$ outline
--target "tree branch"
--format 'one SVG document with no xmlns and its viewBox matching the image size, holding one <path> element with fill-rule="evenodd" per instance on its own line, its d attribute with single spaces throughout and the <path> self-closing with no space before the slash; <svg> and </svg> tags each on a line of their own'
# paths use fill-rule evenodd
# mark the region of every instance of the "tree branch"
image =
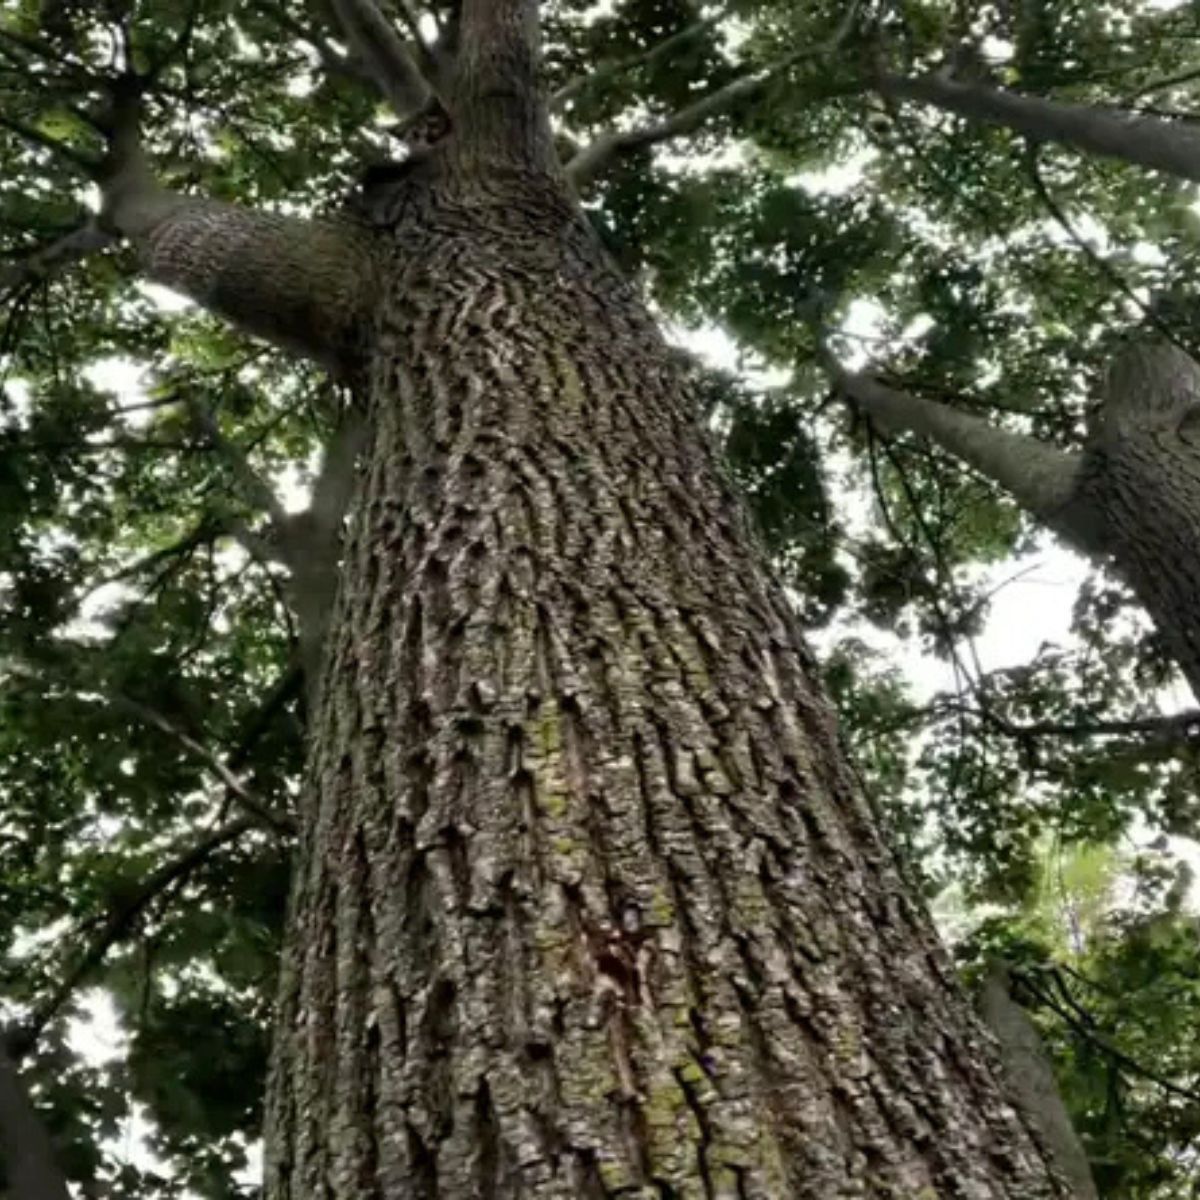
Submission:
<svg viewBox="0 0 1200 1200">
<path fill-rule="evenodd" d="M 158 711 L 128 696 L 116 695 L 113 702 L 139 719 L 169 735 L 205 765 L 221 781 L 243 809 L 260 824 L 280 835 L 290 836 L 296 832 L 296 824 L 290 815 L 278 812 L 252 790 L 215 754 L 185 731 L 179 728 Z"/>
<path fill-rule="evenodd" d="M 0 1157 L 4 1166 L 6 1193 L 16 1200 L 70 1200 L 70 1192 L 65 1178 L 57 1165 L 55 1151 L 46 1126 L 34 1108 L 12 1057 L 0 1037 Z"/>
<path fill-rule="evenodd" d="M 1009 972 L 1003 964 L 996 963 L 989 970 L 981 991 L 979 1009 L 984 1023 L 996 1039 L 1009 1084 L 1020 1107 L 1047 1145 L 1058 1169 L 1071 1186 L 1070 1194 L 1078 1200 L 1095 1200 L 1097 1194 L 1088 1161 L 1060 1094 L 1039 1032 L 1025 1011 L 1010 995 Z"/>
<path fill-rule="evenodd" d="M 31 1050 L 41 1033 L 63 1008 L 80 985 L 101 966 L 110 949 L 126 936 L 145 909 L 170 886 L 186 878 L 209 859 L 215 851 L 249 831 L 256 823 L 253 817 L 242 817 L 226 824 L 199 838 L 147 876 L 133 893 L 110 912 L 103 925 L 76 962 L 45 1001 L 37 1007 L 30 1019 L 7 1036 L 8 1052 L 18 1060 Z"/>
<path fill-rule="evenodd" d="M 888 387 L 864 375 L 848 373 L 831 363 L 836 385 L 886 430 L 908 432 L 929 439 L 951 455 L 962 460 L 1011 493 L 1018 503 L 1083 552 L 1095 556 L 1103 554 L 1105 546 L 1103 515 L 1082 496 L 1083 456 L 1059 450 L 1028 436 L 1011 433 L 948 406 Z"/>
<path fill-rule="evenodd" d="M 52 137 L 23 122 L 16 118 L 0 113 L 0 126 L 7 129 L 31 145 L 47 151 L 67 164 L 90 178 L 94 178 L 100 164 L 94 159 L 57 138 Z"/>
<path fill-rule="evenodd" d="M 338 375 L 351 374 L 357 365 L 361 322 L 372 301 L 375 257 L 374 239 L 365 227 L 348 219 L 302 219 L 261 212 L 214 200 L 188 197 L 166 190 L 156 181 L 142 149 L 139 132 L 140 100 L 135 87 L 128 86 L 116 96 L 107 123 L 110 151 L 101 173 L 102 200 L 101 228 L 132 239 L 148 277 L 178 291 L 245 330 L 303 356 L 313 358 Z"/>
<path fill-rule="evenodd" d="M 365 65 L 368 73 L 396 113 L 403 119 L 422 109 L 431 96 L 430 87 L 397 32 L 372 0 L 332 0 L 332 8 L 352 50 Z"/>
<path fill-rule="evenodd" d="M 726 8 L 715 14 L 697 21 L 657 43 L 645 51 L 601 66 L 589 74 L 580 76 L 558 89 L 550 98 L 549 103 L 552 112 L 560 110 L 580 93 L 618 75 L 642 66 L 653 66 L 717 25 L 726 13 Z"/>
<path fill-rule="evenodd" d="M 829 56 L 837 50 L 853 30 L 861 0 L 849 5 L 836 31 L 828 41 L 817 49 L 806 49 L 786 56 L 766 68 L 743 75 L 662 120 L 629 130 L 605 133 L 575 155 L 565 168 L 568 178 L 578 187 L 582 187 L 621 154 L 688 135 L 714 117 L 759 94 L 786 70 L 807 59 Z"/>
<path fill-rule="evenodd" d="M 0 296 L 5 296 L 26 285 L 42 281 L 60 269 L 102 250 L 112 244 L 113 237 L 101 229 L 95 221 L 90 220 L 78 228 L 33 251 L 0 271 Z"/>
<path fill-rule="evenodd" d="M 876 90 L 889 99 L 918 101 L 972 120 L 1003 126 L 1042 142 L 1053 142 L 1080 151 L 1118 159 L 1192 181 L 1200 180 L 1200 131 L 1176 121 L 1133 114 L 1127 111 L 1055 101 L 1018 93 L 979 82 L 959 82 L 940 73 L 911 78 L 882 73 L 875 81 Z"/>
</svg>

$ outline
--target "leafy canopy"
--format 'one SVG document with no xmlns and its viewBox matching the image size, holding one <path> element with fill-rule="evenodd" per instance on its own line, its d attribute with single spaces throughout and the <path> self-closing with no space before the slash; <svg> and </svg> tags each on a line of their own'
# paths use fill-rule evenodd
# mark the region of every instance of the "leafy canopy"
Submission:
<svg viewBox="0 0 1200 1200">
<path fill-rule="evenodd" d="M 698 392 L 774 558 L 817 636 L 854 755 L 935 894 L 958 879 L 968 938 L 964 960 L 1001 950 L 1022 968 L 1026 1001 L 1047 1022 L 1065 1089 L 1108 1196 L 1179 1196 L 1196 1188 L 1200 1094 L 1196 927 L 1168 853 L 1114 857 L 1134 837 L 1196 834 L 1200 739 L 1188 721 L 1161 721 L 1157 697 L 1173 676 L 1161 648 L 1121 587 L 1097 574 L 1079 596 L 1072 640 L 1014 668 L 985 672 L 971 652 L 1015 558 L 1044 543 L 1032 522 L 992 486 L 923 444 L 875 431 L 832 394 L 817 353 L 820 337 L 903 378 L 908 389 L 963 405 L 1060 446 L 1080 445 L 1107 350 L 1131 328 L 1153 326 L 1195 345 L 1200 219 L 1191 186 L 913 106 L 881 102 L 866 85 L 873 61 L 912 75 L 946 64 L 1036 93 L 1194 119 L 1200 40 L 1193 7 L 1136 0 L 1042 0 L 970 5 L 918 0 L 828 3 L 546 2 L 546 75 L 566 158 L 608 130 L 653 128 L 717 94 L 732 97 L 670 138 L 629 139 L 581 186 L 587 211 L 615 257 L 693 350 Z M 0 241 L 5 257 L 0 363 L 0 995 L 71 1178 L 114 1197 L 250 1196 L 238 1173 L 257 1134 L 268 1015 L 286 888 L 287 834 L 243 814 L 246 798 L 286 814 L 301 770 L 304 704 L 284 569 L 260 549 L 269 525 L 250 473 L 297 504 L 349 399 L 329 381 L 139 281 L 131 252 L 120 244 L 77 261 L 56 251 L 87 222 L 97 198 L 77 159 L 96 150 L 97 78 L 154 69 L 143 134 L 158 174 L 173 187 L 297 213 L 337 210 L 368 168 L 401 152 L 396 128 L 320 1 L 0 0 Z M 120 1054 L 97 1064 L 71 1022 L 99 987 L 115 1004 L 126 1039 Z M 888 661 L 905 641 L 952 666 L 959 688 L 929 697 Z M 1086 916 L 1046 908 L 1049 877 L 1098 873 Z M 450 6 L 399 3 L 383 6 L 407 38 L 448 22 Z M 133 1111 L 144 1115 L 156 1167 L 127 1158 L 117 1132 Z M 734 342 L 737 361 L 702 356 L 718 327 Z"/>
</svg>

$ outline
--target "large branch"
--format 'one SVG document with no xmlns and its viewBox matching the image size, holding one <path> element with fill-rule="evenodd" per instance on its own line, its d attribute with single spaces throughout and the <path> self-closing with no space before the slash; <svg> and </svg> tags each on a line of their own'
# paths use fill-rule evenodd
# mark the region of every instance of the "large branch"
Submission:
<svg viewBox="0 0 1200 1200">
<path fill-rule="evenodd" d="M 1053 448 L 1032 437 L 1012 433 L 943 404 L 892 389 L 864 375 L 848 373 L 834 368 L 837 385 L 866 411 L 885 431 L 911 433 L 927 438 L 953 456 L 965 462 L 1008 491 L 1021 506 L 1083 552 L 1093 555 L 1104 553 L 1104 528 L 1102 516 L 1082 495 L 1083 457 Z"/>
<path fill-rule="evenodd" d="M 430 97 L 429 86 L 398 33 L 372 0 L 332 0 L 333 10 L 353 52 L 364 64 L 368 73 L 399 117 L 405 118 L 422 109 Z"/>
<path fill-rule="evenodd" d="M 488 164 L 542 172 L 553 167 L 553 140 L 547 106 L 540 79 L 540 33 L 537 0 L 462 0 L 456 76 L 451 105 L 456 126 L 455 147 L 469 170 Z"/>
<path fill-rule="evenodd" d="M 45 1125 L 34 1108 L 14 1062 L 0 1038 L 0 1158 L 3 1164 L 7 1194 L 17 1200 L 70 1200 L 70 1193 L 66 1180 L 57 1164 L 54 1148 Z"/>
<path fill-rule="evenodd" d="M 244 835 L 255 823 L 251 817 L 241 817 L 198 838 L 147 876 L 131 894 L 111 910 L 103 924 L 53 991 L 36 1009 L 30 1019 L 7 1037 L 8 1049 L 14 1058 L 21 1058 L 31 1049 L 46 1026 L 57 1016 L 75 992 L 103 963 L 110 949 L 129 934 L 137 920 L 150 904 L 174 884 L 185 879 L 206 862 L 220 848 Z"/>
<path fill-rule="evenodd" d="M 1185 179 L 1200 181 L 1200 131 L 1180 122 L 1113 109 L 1057 101 L 1022 94 L 978 82 L 960 82 L 938 73 L 913 78 L 884 74 L 875 81 L 876 90 L 889 99 L 919 101 L 972 120 L 1004 126 L 1041 142 L 1051 142 L 1153 169 Z"/>
<path fill-rule="evenodd" d="M 146 276 L 184 294 L 239 327 L 302 356 L 313 358 L 338 375 L 354 369 L 362 324 L 372 302 L 375 244 L 367 229 L 351 221 L 329 218 L 308 220 L 257 211 L 216 200 L 184 196 L 164 189 L 154 177 L 140 145 L 137 99 L 122 98 L 115 106 L 110 128 L 110 154 L 100 173 L 103 202 L 100 220 L 104 229 L 129 238 L 138 250 Z"/>
</svg>

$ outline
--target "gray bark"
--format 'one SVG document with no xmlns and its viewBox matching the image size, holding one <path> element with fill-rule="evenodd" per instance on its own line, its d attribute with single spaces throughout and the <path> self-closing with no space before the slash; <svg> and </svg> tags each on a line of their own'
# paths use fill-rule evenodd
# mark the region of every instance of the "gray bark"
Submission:
<svg viewBox="0 0 1200 1200">
<path fill-rule="evenodd" d="M 877 91 L 890 98 L 926 103 L 966 118 L 1006 127 L 1038 141 L 1049 142 L 1139 165 L 1185 179 L 1200 180 L 1200 131 L 1183 123 L 1111 109 L 1044 99 L 976 82 L 957 81 L 940 73 L 912 78 L 884 74 L 876 82 Z"/>
<path fill-rule="evenodd" d="M 1096 1200 L 1097 1194 L 1088 1159 L 1062 1100 L 1040 1034 L 1030 1018 L 1010 994 L 1010 982 L 1007 970 L 999 964 L 992 968 L 984 982 L 980 998 L 980 1009 L 984 1022 L 996 1038 L 1000 1048 L 1000 1056 L 1018 1102 L 1038 1129 L 1053 1155 L 1060 1172 L 1069 1185 L 1074 1200 Z"/>
</svg>

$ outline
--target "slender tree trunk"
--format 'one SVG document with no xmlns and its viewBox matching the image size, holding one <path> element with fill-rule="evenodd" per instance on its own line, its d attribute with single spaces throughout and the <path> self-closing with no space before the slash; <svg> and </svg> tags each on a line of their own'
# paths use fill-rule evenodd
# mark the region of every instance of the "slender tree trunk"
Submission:
<svg viewBox="0 0 1200 1200">
<path fill-rule="evenodd" d="M 1009 1102 L 923 911 L 909 896 L 875 815 L 850 774 L 787 600 L 766 572 L 673 360 L 645 310 L 604 258 L 584 221 L 551 178 L 516 174 L 458 189 L 431 187 L 403 207 L 375 337 L 369 438 L 315 727 L 269 1097 L 269 1200 L 426 1200 L 521 1197 L 1050 1197 L 1066 1195 Z"/>
</svg>

